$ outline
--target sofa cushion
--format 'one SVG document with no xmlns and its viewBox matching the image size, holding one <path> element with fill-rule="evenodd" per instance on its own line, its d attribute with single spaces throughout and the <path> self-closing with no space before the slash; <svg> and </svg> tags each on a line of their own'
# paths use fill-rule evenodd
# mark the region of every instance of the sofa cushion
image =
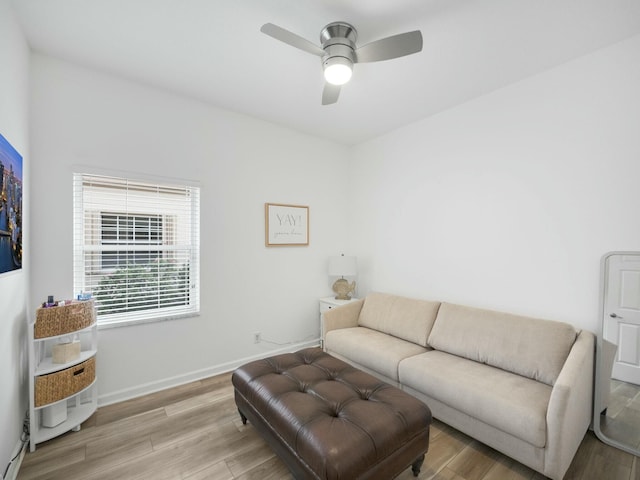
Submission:
<svg viewBox="0 0 640 480">
<path fill-rule="evenodd" d="M 436 350 L 401 360 L 399 367 L 399 379 L 402 384 L 427 395 L 482 422 L 497 428 L 542 449 L 546 443 L 546 413 L 551 393 L 552 387 L 540 382 L 496 368 Z"/>
<path fill-rule="evenodd" d="M 436 317 L 440 303 L 430 301 L 408 298 L 395 295 L 380 293 L 370 293 L 365 299 L 358 321 L 358 325 L 391 335 L 425 347 L 427 346 L 427 339 Z"/>
<path fill-rule="evenodd" d="M 328 331 L 324 341 L 325 352 L 338 354 L 383 375 L 389 379 L 398 380 L 398 365 L 404 358 L 426 352 L 426 348 L 368 328 L 360 327 L 354 327 Z"/>
<path fill-rule="evenodd" d="M 451 304 L 443 303 L 440 308 L 429 338 L 428 343 L 432 348 L 480 362 L 531 378 L 549 385 L 554 384 L 576 339 L 578 333 L 574 327 L 566 323 L 532 318 Z"/>
</svg>

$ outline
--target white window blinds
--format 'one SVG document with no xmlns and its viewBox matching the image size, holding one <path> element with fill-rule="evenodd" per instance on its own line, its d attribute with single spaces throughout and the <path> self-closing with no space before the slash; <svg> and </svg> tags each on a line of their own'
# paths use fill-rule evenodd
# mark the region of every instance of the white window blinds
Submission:
<svg viewBox="0 0 640 480">
<path fill-rule="evenodd" d="M 199 187 L 182 186 L 134 181 L 123 178 L 84 174 L 74 174 L 74 292 L 91 293 L 96 300 L 99 324 L 117 324 L 198 314 L 199 307 Z"/>
</svg>

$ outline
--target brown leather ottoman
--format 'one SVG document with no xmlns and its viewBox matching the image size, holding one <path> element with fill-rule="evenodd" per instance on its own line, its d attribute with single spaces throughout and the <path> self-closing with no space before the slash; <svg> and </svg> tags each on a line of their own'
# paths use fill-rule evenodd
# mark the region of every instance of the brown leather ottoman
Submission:
<svg viewBox="0 0 640 480">
<path fill-rule="evenodd" d="M 286 464 L 296 479 L 350 480 L 361 479 L 385 480 L 394 478 L 410 466 L 417 477 L 428 448 L 431 413 L 426 405 L 408 394 L 325 353 L 320 348 L 310 348 L 295 353 L 279 355 L 249 363 L 237 369 L 232 376 L 236 401 L 243 423 L 249 420 Z"/>
</svg>

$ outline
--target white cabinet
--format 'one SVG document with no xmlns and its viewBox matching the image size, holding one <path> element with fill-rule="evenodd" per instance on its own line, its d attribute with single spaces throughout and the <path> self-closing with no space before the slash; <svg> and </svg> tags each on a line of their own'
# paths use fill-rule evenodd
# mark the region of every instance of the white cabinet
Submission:
<svg viewBox="0 0 640 480">
<path fill-rule="evenodd" d="M 35 338 L 35 322 L 29 322 L 29 334 L 30 449 L 33 452 L 38 444 L 71 430 L 78 431 L 82 422 L 89 418 L 97 408 L 97 393 L 95 369 L 95 360 L 97 352 L 97 324 L 94 319 L 89 326 L 62 334 Z M 70 340 L 80 342 L 80 355 L 64 363 L 54 363 L 53 348 Z"/>
<path fill-rule="evenodd" d="M 332 309 L 340 306 L 345 305 L 357 299 L 353 298 L 349 300 L 338 300 L 333 297 L 325 297 L 319 300 L 320 326 L 320 347 L 324 349 L 324 313 Z"/>
</svg>

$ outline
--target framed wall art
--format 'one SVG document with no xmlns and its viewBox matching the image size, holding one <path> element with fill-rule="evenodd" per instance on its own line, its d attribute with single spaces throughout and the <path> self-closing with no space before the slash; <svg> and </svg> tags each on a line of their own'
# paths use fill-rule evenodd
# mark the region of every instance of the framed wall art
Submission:
<svg viewBox="0 0 640 480">
<path fill-rule="evenodd" d="M 265 203 L 265 246 L 305 246 L 309 245 L 309 206 L 304 206 L 281 204 Z"/>
<path fill-rule="evenodd" d="M 23 210 L 22 157 L 8 141 L 4 136 L 0 134 L 0 274 L 22 268 L 22 240 Z"/>
</svg>

